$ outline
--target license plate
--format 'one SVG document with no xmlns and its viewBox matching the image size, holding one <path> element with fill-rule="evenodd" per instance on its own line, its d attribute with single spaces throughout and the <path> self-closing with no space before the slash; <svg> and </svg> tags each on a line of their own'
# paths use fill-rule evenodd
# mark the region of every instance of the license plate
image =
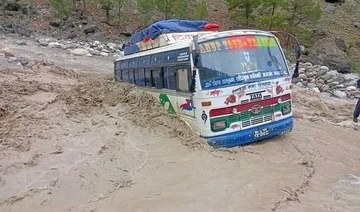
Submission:
<svg viewBox="0 0 360 212">
<path fill-rule="evenodd" d="M 266 136 L 270 134 L 270 132 L 269 128 L 265 128 L 261 129 L 253 131 L 253 137 L 256 138 L 260 138 Z"/>
</svg>

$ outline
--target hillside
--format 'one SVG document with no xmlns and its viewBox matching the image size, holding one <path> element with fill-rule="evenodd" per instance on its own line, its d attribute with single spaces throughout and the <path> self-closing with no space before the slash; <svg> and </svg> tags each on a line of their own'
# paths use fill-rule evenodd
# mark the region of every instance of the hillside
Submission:
<svg viewBox="0 0 360 212">
<path fill-rule="evenodd" d="M 31 31 L 57 38 L 66 39 L 111 41 L 124 42 L 130 34 L 144 27 L 145 23 L 141 20 L 139 11 L 137 8 L 135 0 L 130 0 L 121 10 L 121 15 L 119 20 L 116 8 L 110 11 L 111 19 L 109 24 L 105 23 L 106 19 L 105 12 L 95 0 L 87 0 L 85 13 L 81 13 L 82 7 L 82 1 L 76 1 L 75 11 L 71 14 L 69 19 L 65 22 L 61 21 L 50 4 L 48 0 L 19 0 L 20 11 L 7 11 L 8 17 L 0 16 L 0 25 L 9 25 L 9 20 L 18 25 Z M 319 0 L 323 12 L 319 23 L 303 26 L 304 28 L 308 29 L 307 34 L 299 35 L 303 43 L 308 49 L 304 56 L 304 60 L 309 60 L 314 63 L 324 63 L 332 68 L 346 71 L 350 66 L 352 71 L 360 71 L 360 0 L 346 0 L 344 4 L 331 3 L 327 3 L 323 0 Z M 231 20 L 227 7 L 226 0 L 207 0 L 207 7 L 209 16 L 208 20 L 220 24 L 222 30 L 240 28 L 244 27 L 234 24 Z M 334 43 L 337 48 L 334 55 L 330 55 L 330 61 L 310 60 L 315 56 L 321 56 L 321 49 L 327 52 L 332 51 Z M 344 64 L 340 67 L 335 66 L 333 67 L 328 63 L 333 63 L 333 58 L 343 58 L 343 61 L 335 61 L 335 63 Z M 163 18 L 159 13 L 154 13 L 151 20 Z M 313 46 L 320 43 L 324 44 L 318 48 L 310 48 Z M 84 33 L 88 28 L 90 33 Z M 305 55 L 311 54 L 309 58 Z"/>
</svg>

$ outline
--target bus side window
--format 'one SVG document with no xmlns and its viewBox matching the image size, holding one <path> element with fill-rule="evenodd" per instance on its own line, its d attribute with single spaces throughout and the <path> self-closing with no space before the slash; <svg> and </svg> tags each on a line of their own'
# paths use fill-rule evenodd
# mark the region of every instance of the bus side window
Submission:
<svg viewBox="0 0 360 212">
<path fill-rule="evenodd" d="M 142 69 L 137 69 L 137 77 L 135 78 L 136 84 L 143 86 L 145 86 L 145 74 L 144 69 L 140 68 Z"/>
<path fill-rule="evenodd" d="M 176 80 L 176 69 L 173 67 L 166 67 L 168 68 L 164 68 L 164 88 L 170 89 L 172 90 L 176 90 L 177 85 Z"/>
<path fill-rule="evenodd" d="M 146 86 L 150 87 L 154 87 L 153 81 L 151 75 L 151 70 L 149 69 L 145 69 L 145 82 Z"/>
<path fill-rule="evenodd" d="M 123 80 L 129 82 L 129 70 L 127 69 L 123 70 L 122 69 L 122 74 Z"/>
<path fill-rule="evenodd" d="M 178 68 L 177 71 L 177 90 L 180 91 L 187 92 L 189 91 L 190 83 L 189 84 L 190 76 L 189 69 L 187 68 Z"/>
<path fill-rule="evenodd" d="M 135 70 L 134 69 L 130 69 L 129 72 L 129 83 L 134 84 L 135 84 L 134 76 L 134 72 Z"/>
<path fill-rule="evenodd" d="M 116 69 L 115 72 L 115 76 L 117 80 L 122 80 L 122 78 L 121 71 L 123 70 Z"/>
<path fill-rule="evenodd" d="M 154 87 L 156 87 L 158 89 L 162 89 L 163 87 L 163 73 L 161 69 L 154 69 L 156 70 L 151 70 L 151 76 Z"/>
<path fill-rule="evenodd" d="M 141 70 L 137 69 L 134 69 L 134 84 L 138 85 L 142 85 L 140 83 L 139 75 L 139 71 Z"/>
</svg>

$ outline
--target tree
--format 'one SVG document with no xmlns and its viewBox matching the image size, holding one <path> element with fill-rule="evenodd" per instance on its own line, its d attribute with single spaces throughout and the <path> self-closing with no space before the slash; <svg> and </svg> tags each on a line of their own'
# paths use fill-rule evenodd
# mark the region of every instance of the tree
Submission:
<svg viewBox="0 0 360 212">
<path fill-rule="evenodd" d="M 241 24 L 245 24 L 248 27 L 252 24 L 254 24 L 255 17 L 253 15 L 254 10 L 259 6 L 260 2 L 259 0 L 226 0 L 228 4 L 228 8 L 231 14 L 232 18 L 233 19 Z M 245 18 L 245 23 L 243 21 Z"/>
<path fill-rule="evenodd" d="M 99 2 L 101 6 L 101 8 L 105 11 L 106 15 L 106 23 L 110 24 L 110 20 L 111 16 L 110 17 L 110 12 L 114 5 L 114 4 L 113 0 L 99 0 Z"/>
<path fill-rule="evenodd" d="M 154 11 L 156 6 L 155 5 L 155 0 L 137 0 L 137 7 L 140 13 L 140 17 L 141 19 L 144 23 L 144 25 L 147 25 L 152 22 L 152 15 Z"/>
<path fill-rule="evenodd" d="M 296 27 L 297 27 L 301 24 L 307 24 L 316 22 L 320 19 L 321 15 L 321 8 L 319 4 L 314 0 L 289 0 L 287 11 L 288 13 L 288 27 L 287 31 L 290 33 L 294 33 Z"/>
<path fill-rule="evenodd" d="M 201 0 L 201 1 L 198 5 L 195 10 L 195 15 L 193 16 L 197 19 L 204 19 L 208 17 L 208 12 L 206 2 L 205 0 Z"/>
<path fill-rule="evenodd" d="M 50 1 L 51 6 L 55 9 L 56 13 L 59 13 L 57 14 L 63 17 L 61 18 L 65 18 L 67 19 L 73 11 L 73 6 L 69 0 L 50 0 Z"/>
<path fill-rule="evenodd" d="M 171 15 L 173 11 L 172 8 L 173 10 L 174 1 L 172 0 L 155 0 L 155 4 L 157 8 L 160 12 L 164 14 L 165 17 L 163 18 L 168 19 L 170 15 Z"/>
<path fill-rule="evenodd" d="M 260 7 L 262 11 L 261 17 L 260 17 L 259 21 L 260 26 L 261 26 L 268 29 L 268 30 L 272 30 L 274 27 L 278 29 L 283 27 L 285 24 L 287 17 L 285 12 L 284 11 L 285 7 L 289 4 L 288 0 L 263 0 L 261 3 Z"/>
<path fill-rule="evenodd" d="M 117 6 L 118 12 L 118 14 L 119 28 L 121 24 L 121 13 L 122 9 L 128 1 L 129 0 L 115 0 L 115 2 Z"/>
<path fill-rule="evenodd" d="M 177 18 L 187 18 L 188 14 L 188 7 L 187 9 L 188 2 L 185 0 L 173 0 L 172 7 L 173 7 L 171 12 L 171 16 Z"/>
</svg>

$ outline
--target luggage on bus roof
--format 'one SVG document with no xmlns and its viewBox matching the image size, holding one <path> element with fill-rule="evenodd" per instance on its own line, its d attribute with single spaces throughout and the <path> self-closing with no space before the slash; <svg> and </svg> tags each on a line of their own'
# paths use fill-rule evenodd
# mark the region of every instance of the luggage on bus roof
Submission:
<svg viewBox="0 0 360 212">
<path fill-rule="evenodd" d="M 205 25 L 209 23 L 206 21 L 180 20 L 178 19 L 173 19 L 171 20 L 164 20 L 156 22 L 152 24 L 146 28 L 132 35 L 131 39 L 131 43 L 137 43 L 144 40 L 144 39 L 149 38 L 153 40 L 158 36 L 161 34 L 167 33 L 180 32 L 191 32 L 204 30 Z"/>
</svg>

